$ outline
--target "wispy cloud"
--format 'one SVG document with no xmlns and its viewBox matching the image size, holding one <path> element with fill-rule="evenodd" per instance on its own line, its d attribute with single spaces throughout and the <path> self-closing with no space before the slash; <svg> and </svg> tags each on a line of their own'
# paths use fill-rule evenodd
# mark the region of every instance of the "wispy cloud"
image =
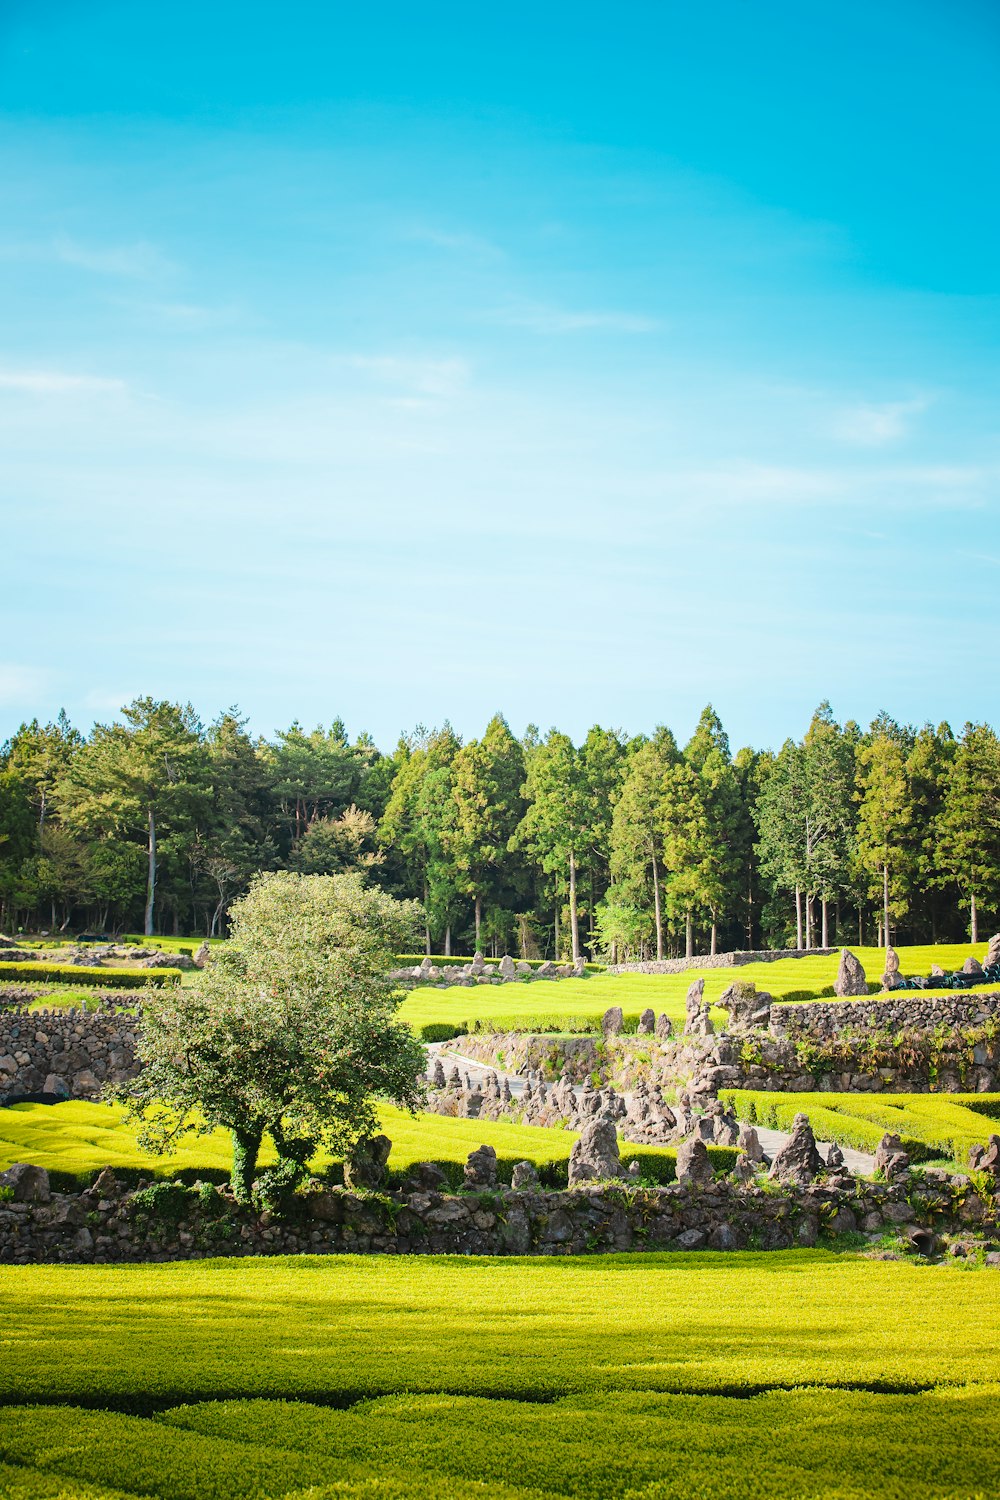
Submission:
<svg viewBox="0 0 1000 1500">
<path fill-rule="evenodd" d="M 125 382 L 117 379 L 50 370 L 4 369 L 0 366 L 0 388 L 40 396 L 88 395 L 93 394 L 116 394 L 126 391 Z"/>
<path fill-rule="evenodd" d="M 663 326 L 659 319 L 620 311 L 571 309 L 543 303 L 523 302 L 493 311 L 488 315 L 490 321 L 508 326 L 519 327 L 543 334 L 570 334 L 589 331 L 607 331 L 640 334 L 651 332 Z"/>
<path fill-rule="evenodd" d="M 45 693 L 49 686 L 50 674 L 47 670 L 0 662 L 0 704 L 16 706 L 25 703 L 36 703 Z"/>
<path fill-rule="evenodd" d="M 145 280 L 154 279 L 175 269 L 173 263 L 154 245 L 147 241 L 116 245 L 87 245 L 60 235 L 52 242 L 52 255 L 60 262 L 103 275 Z"/>
<path fill-rule="evenodd" d="M 425 244 L 449 252 L 491 259 L 503 258 L 505 253 L 499 246 L 486 237 L 472 232 L 447 230 L 429 225 L 419 224 L 406 227 L 401 233 L 401 238 L 407 241 Z"/>
<path fill-rule="evenodd" d="M 842 411 L 834 422 L 834 434 L 846 443 L 864 447 L 879 447 L 894 443 L 906 436 L 914 419 L 931 405 L 931 397 L 921 396 L 906 400 L 877 404 L 860 404 Z"/>
<path fill-rule="evenodd" d="M 454 396 L 468 384 L 470 369 L 467 361 L 461 358 L 424 359 L 413 357 L 385 355 L 381 356 L 352 356 L 349 362 L 354 368 L 365 373 L 378 382 L 399 388 L 412 395 L 427 398 L 444 398 Z"/>
</svg>

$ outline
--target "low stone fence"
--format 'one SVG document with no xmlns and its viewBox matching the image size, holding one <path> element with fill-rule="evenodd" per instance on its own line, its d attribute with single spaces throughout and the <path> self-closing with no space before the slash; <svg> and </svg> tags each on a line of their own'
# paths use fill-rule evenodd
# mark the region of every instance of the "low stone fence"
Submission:
<svg viewBox="0 0 1000 1500">
<path fill-rule="evenodd" d="M 832 948 L 816 948 L 807 950 L 768 950 L 758 951 L 740 950 L 717 954 L 659 960 L 653 960 L 609 966 L 606 972 L 613 974 L 637 973 L 666 975 L 682 973 L 694 969 L 714 969 L 736 967 L 753 963 L 765 963 L 788 959 L 833 955 L 840 950 Z"/>
<path fill-rule="evenodd" d="M 818 1182 L 777 1192 L 720 1181 L 700 1188 L 683 1183 L 657 1189 L 607 1185 L 557 1192 L 500 1188 L 480 1193 L 448 1194 L 432 1191 L 370 1195 L 333 1188 L 300 1196 L 286 1218 L 256 1213 L 209 1185 L 192 1188 L 164 1184 L 138 1193 L 123 1190 L 107 1168 L 89 1191 L 71 1195 L 52 1194 L 35 1169 L 34 1201 L 0 1201 L 0 1263 L 104 1263 L 191 1260 L 220 1256 L 361 1253 L 402 1254 L 557 1255 L 655 1250 L 774 1250 L 815 1246 L 822 1235 L 897 1230 L 925 1252 L 941 1247 L 937 1235 L 956 1232 L 990 1245 L 1000 1233 L 1000 1197 L 978 1193 L 966 1178 L 941 1172 L 885 1183 L 854 1181 L 847 1188 Z"/>
<path fill-rule="evenodd" d="M 15 1103 L 19 1097 L 42 1093 L 79 1099 L 98 1099 L 106 1083 L 124 1081 L 138 1074 L 138 1016 L 108 1000 L 94 1013 L 62 1008 L 33 1011 L 16 1009 L 0 1012 L 0 1104 Z"/>
<path fill-rule="evenodd" d="M 807 1002 L 790 1004 L 772 1003 L 770 1013 L 770 1032 L 776 1037 L 827 1041 L 841 1036 L 868 1032 L 933 1031 L 942 1026 L 958 1030 L 966 1030 L 1000 1022 L 1000 993 L 977 994 L 962 992 L 937 998 L 921 996 L 920 991 L 905 991 L 892 998 Z"/>
</svg>

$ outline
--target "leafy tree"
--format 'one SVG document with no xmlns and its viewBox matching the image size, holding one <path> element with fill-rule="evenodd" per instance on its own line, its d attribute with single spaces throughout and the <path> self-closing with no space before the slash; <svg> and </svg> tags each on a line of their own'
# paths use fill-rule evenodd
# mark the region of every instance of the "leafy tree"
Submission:
<svg viewBox="0 0 1000 1500">
<path fill-rule="evenodd" d="M 55 722 L 41 726 L 37 718 L 21 726 L 4 749 L 2 759 L 8 769 L 17 774 L 28 788 L 37 821 L 39 842 L 44 834 L 46 820 L 58 785 L 65 776 L 74 756 L 83 744 L 83 736 L 71 725 L 65 710 L 61 710 Z"/>
<path fill-rule="evenodd" d="M 369 872 L 380 863 L 382 855 L 373 848 L 376 829 L 375 820 L 370 813 L 351 804 L 339 817 L 327 817 L 314 820 L 291 852 L 290 867 L 303 874 L 330 875 L 351 870 Z"/>
<path fill-rule="evenodd" d="M 995 911 L 1000 897 L 1000 742 L 989 725 L 966 723 L 946 776 L 943 806 L 938 822 L 937 853 L 940 869 L 954 881 L 969 909 L 970 936 L 973 944 L 979 941 L 978 920 L 980 905 Z"/>
<path fill-rule="evenodd" d="M 513 736 L 504 718 L 498 714 L 492 718 L 481 740 L 469 742 L 456 753 L 453 763 L 452 793 L 442 831 L 444 847 L 454 866 L 458 887 L 473 897 L 476 948 L 481 944 L 483 901 L 502 882 L 509 859 L 509 843 L 525 809 L 521 789 L 525 778 L 523 748 Z"/>
<path fill-rule="evenodd" d="M 950 905 L 957 894 L 955 882 L 942 861 L 939 844 L 945 792 L 957 746 L 950 725 L 943 723 L 936 728 L 927 723 L 917 732 L 907 758 L 906 772 L 912 810 L 911 833 L 913 897 L 910 910 L 920 918 L 921 931 L 929 931 L 932 941 L 938 941 L 938 928 L 943 919 L 950 926 Z M 947 893 L 944 906 L 942 890 Z"/>
<path fill-rule="evenodd" d="M 667 773 L 681 760 L 672 732 L 660 725 L 651 740 L 638 747 L 631 756 L 619 799 L 614 807 L 611 840 L 611 870 L 614 883 L 601 924 L 602 939 L 607 948 L 616 941 L 633 951 L 638 934 L 649 925 L 638 920 L 638 914 L 644 909 L 647 878 L 651 884 L 656 957 L 664 958 L 663 840 Z"/>
<path fill-rule="evenodd" d="M 856 855 L 860 868 L 869 875 L 872 895 L 881 888 L 883 942 L 889 946 L 892 920 L 904 916 L 908 906 L 907 877 L 911 863 L 910 834 L 912 807 L 906 767 L 909 747 L 906 732 L 883 713 L 873 723 L 867 737 L 857 752 L 857 789 L 855 795 L 860 804 L 857 835 Z"/>
<path fill-rule="evenodd" d="M 565 734 L 552 729 L 544 740 L 529 756 L 523 794 L 528 808 L 511 841 L 512 847 L 527 850 L 547 873 L 565 873 L 567 880 L 573 960 L 580 958 L 579 917 L 577 887 L 578 857 L 588 837 L 589 794 L 582 757 Z"/>
<path fill-rule="evenodd" d="M 448 723 L 440 730 L 419 730 L 413 744 L 405 746 L 379 828 L 379 845 L 394 852 L 404 866 L 413 891 L 421 893 L 425 912 L 425 950 L 432 953 L 431 931 L 445 929 L 444 952 L 451 953 L 451 923 L 456 892 L 454 872 L 445 852 L 446 827 L 453 794 L 453 764 L 461 744 Z"/>
<path fill-rule="evenodd" d="M 165 831 L 175 834 L 182 828 L 193 834 L 199 816 L 204 816 L 208 807 L 208 761 L 199 723 L 192 708 L 141 697 L 121 710 L 124 723 L 96 726 L 90 739 L 75 755 L 59 790 L 61 810 L 67 825 L 85 833 L 133 837 L 144 830 L 147 850 L 147 871 L 144 933 L 152 935 L 157 885 L 158 838 Z"/>
<path fill-rule="evenodd" d="M 831 897 L 845 888 L 851 866 L 855 817 L 854 795 L 856 726 L 841 730 L 834 717 L 829 702 L 823 701 L 815 712 L 801 748 L 802 769 L 805 783 L 805 875 L 807 886 L 807 947 L 813 947 L 812 897 L 818 892 L 821 902 L 821 948 L 829 947 L 828 903 Z"/>
<path fill-rule="evenodd" d="M 396 1013 L 401 999 L 389 975 L 395 953 L 407 946 L 420 913 L 416 907 L 364 886 L 357 874 L 321 877 L 281 872 L 261 877 L 231 911 L 231 938 L 206 970 L 198 988 L 158 991 L 145 1004 L 140 1042 L 142 1074 L 112 1092 L 142 1124 L 140 1143 L 154 1152 L 168 1152 L 182 1135 L 223 1127 L 233 1132 L 233 1191 L 242 1202 L 251 1198 L 258 1156 L 265 1134 L 272 1139 L 280 1161 L 271 1185 L 293 1186 L 320 1145 L 339 1155 L 376 1130 L 379 1099 L 414 1111 L 422 1097 L 423 1049 Z"/>
<path fill-rule="evenodd" d="M 15 907 L 24 903 L 25 867 L 35 850 L 36 827 L 31 806 L 29 789 L 21 777 L 13 770 L 3 768 L 0 772 L 0 925 L 14 926 L 12 919 Z"/>
<path fill-rule="evenodd" d="M 757 850 L 762 874 L 779 890 L 795 893 L 796 947 L 801 950 L 804 945 L 802 891 L 808 877 L 806 826 L 808 791 L 803 755 L 800 747 L 788 738 L 777 755 L 762 766 L 758 797 L 753 813 L 758 833 Z"/>
<path fill-rule="evenodd" d="M 327 730 L 320 726 L 307 734 L 296 720 L 287 731 L 278 732 L 277 744 L 268 749 L 273 792 L 280 808 L 287 832 L 292 840 L 302 837 L 310 823 L 318 817 L 341 811 L 357 797 L 366 762 L 349 743 L 344 723 L 337 718 Z"/>
<path fill-rule="evenodd" d="M 585 821 L 585 840 L 580 852 L 587 880 L 590 935 L 589 944 L 593 950 L 595 935 L 595 916 L 597 905 L 609 883 L 614 813 L 626 771 L 629 753 L 620 733 L 594 725 L 577 751 L 586 802 Z"/>
<path fill-rule="evenodd" d="M 665 776 L 661 808 L 664 863 L 667 874 L 666 903 L 669 916 L 683 920 L 685 933 L 685 955 L 691 957 L 694 953 L 694 916 L 705 906 L 713 907 L 718 897 L 717 889 L 710 883 L 711 871 L 706 871 L 704 859 L 709 832 L 709 823 L 702 797 L 702 787 L 697 770 L 684 758 L 670 767 Z"/>
<path fill-rule="evenodd" d="M 689 878 L 696 879 L 696 905 L 710 913 L 710 952 L 717 952 L 717 931 L 720 918 L 737 903 L 745 849 L 753 834 L 743 803 L 739 778 L 732 764 L 728 739 L 716 712 L 709 704 L 701 714 L 698 725 L 684 752 L 684 758 L 698 777 L 698 794 L 704 820 L 703 842 L 692 851 L 693 863 Z"/>
</svg>

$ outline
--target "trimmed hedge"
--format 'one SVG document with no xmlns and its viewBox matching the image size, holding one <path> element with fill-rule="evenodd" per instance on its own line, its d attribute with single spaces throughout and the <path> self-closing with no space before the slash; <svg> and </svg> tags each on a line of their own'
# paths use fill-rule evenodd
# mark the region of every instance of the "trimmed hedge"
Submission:
<svg viewBox="0 0 1000 1500">
<path fill-rule="evenodd" d="M 181 970 L 168 968 L 150 969 L 111 969 L 93 966 L 39 963 L 7 963 L 0 961 L 0 983 L 21 982 L 52 984 L 65 984 L 81 987 L 105 987 L 111 989 L 162 988 L 177 986 L 181 983 Z"/>
<path fill-rule="evenodd" d="M 463 967 L 472 961 L 471 957 L 431 955 L 421 954 L 396 954 L 397 961 L 400 966 L 418 966 L 428 957 L 436 967 Z M 604 973 L 607 965 L 588 962 L 585 966 L 586 973 Z M 534 971 L 550 960 L 539 959 L 517 960 L 515 962 L 527 962 Z M 498 968 L 500 959 L 484 958 L 484 962 L 487 968 Z M 552 962 L 569 964 L 573 960 L 556 960 Z"/>
</svg>

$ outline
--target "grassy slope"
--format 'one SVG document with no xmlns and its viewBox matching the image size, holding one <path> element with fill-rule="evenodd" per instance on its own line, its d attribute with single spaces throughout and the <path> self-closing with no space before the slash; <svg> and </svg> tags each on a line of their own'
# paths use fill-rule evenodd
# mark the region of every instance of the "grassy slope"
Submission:
<svg viewBox="0 0 1000 1500">
<path fill-rule="evenodd" d="M 984 1144 L 989 1134 L 1000 1130 L 1000 1094 L 947 1095 L 806 1093 L 800 1094 L 728 1090 L 723 1095 L 733 1101 L 739 1118 L 774 1128 L 790 1130 L 796 1112 L 806 1112 L 818 1137 L 867 1151 L 874 1150 L 886 1130 L 900 1134 L 916 1157 L 950 1157 L 964 1167 L 970 1146 Z"/>
<path fill-rule="evenodd" d="M 411 1390 L 526 1396 L 606 1390 L 742 1391 L 777 1385 L 867 1385 L 913 1389 L 936 1383 L 1000 1382 L 1000 1306 L 992 1278 L 941 1267 L 864 1260 L 822 1252 L 702 1253 L 585 1258 L 295 1257 L 137 1266 L 7 1267 L 0 1270 L 0 1401 L 60 1400 L 130 1407 L 215 1397 L 281 1395 L 323 1399 Z"/>
<path fill-rule="evenodd" d="M 231 1144 L 228 1133 L 220 1129 L 207 1136 L 189 1138 L 172 1157 L 150 1157 L 137 1145 L 135 1127 L 123 1122 L 122 1111 L 110 1105 L 72 1102 L 52 1107 L 27 1103 L 0 1110 L 0 1171 L 16 1161 L 27 1161 L 53 1171 L 73 1173 L 82 1179 L 105 1165 L 139 1171 L 151 1176 L 173 1178 L 178 1171 L 216 1174 L 230 1170 Z M 574 1132 L 496 1122 L 456 1119 L 431 1114 L 411 1115 L 386 1105 L 380 1112 L 382 1128 L 394 1143 L 389 1167 L 403 1172 L 419 1161 L 432 1160 L 447 1164 L 463 1165 L 470 1151 L 485 1143 L 494 1146 L 502 1163 L 528 1159 L 538 1165 L 565 1162 L 577 1137 Z M 625 1146 L 622 1153 L 625 1160 L 639 1159 L 658 1180 L 668 1173 L 675 1153 L 641 1146 Z M 330 1164 L 330 1157 L 321 1154 L 314 1163 L 317 1171 Z M 273 1154 L 265 1148 L 261 1164 L 272 1162 Z M 722 1153 L 719 1165 L 729 1165 L 730 1156 Z"/>
<path fill-rule="evenodd" d="M 680 975 L 598 975 L 579 980 L 537 981 L 527 983 L 446 990 L 423 987 L 411 993 L 403 1003 L 402 1014 L 414 1026 L 436 1021 L 461 1023 L 473 1018 L 519 1018 L 554 1015 L 599 1018 L 610 1005 L 621 1005 L 626 1014 L 637 1015 L 646 1007 L 668 1014 L 675 1025 L 684 1021 L 686 992 L 700 971 L 693 969 Z M 748 965 L 737 969 L 703 969 L 706 996 L 714 1001 L 734 979 L 751 980 L 777 998 L 802 990 L 817 992 L 834 983 L 840 957 L 811 955 L 800 958 Z M 935 961 L 946 969 L 959 968 L 972 949 L 967 945 L 899 949 L 902 972 L 926 975 Z M 884 965 L 884 950 L 865 948 L 856 951 L 870 979 L 879 978 Z M 712 1013 L 718 1025 L 725 1023 L 725 1013 L 717 1009 Z M 974 951 L 981 960 L 985 954 L 984 943 Z"/>
</svg>

